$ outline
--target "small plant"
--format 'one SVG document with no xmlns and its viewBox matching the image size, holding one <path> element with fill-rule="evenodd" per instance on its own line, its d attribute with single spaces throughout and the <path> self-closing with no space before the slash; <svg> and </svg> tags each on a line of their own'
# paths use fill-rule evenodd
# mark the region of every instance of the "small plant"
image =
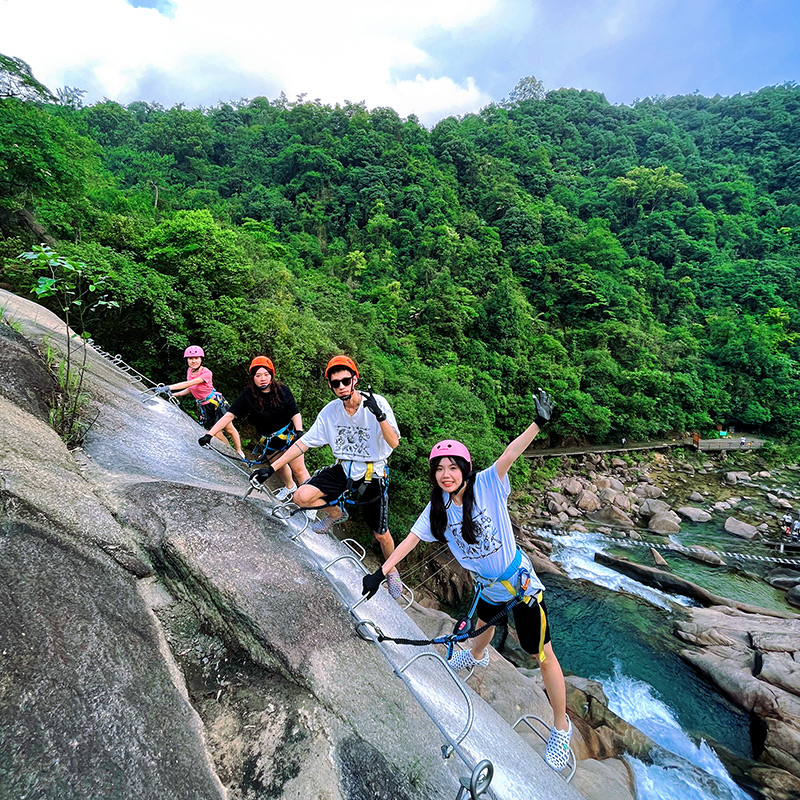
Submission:
<svg viewBox="0 0 800 800">
<path fill-rule="evenodd" d="M 43 270 L 46 274 L 40 276 L 31 291 L 39 300 L 53 298 L 64 318 L 66 331 L 66 354 L 63 360 L 58 358 L 48 345 L 46 359 L 57 380 L 59 390 L 55 396 L 50 415 L 51 424 L 68 446 L 78 446 L 97 417 L 87 423 L 85 411 L 90 398 L 83 388 L 87 357 L 86 341 L 91 337 L 84 325 L 87 315 L 99 308 L 118 307 L 118 302 L 107 299 L 108 276 L 90 276 L 86 265 L 59 255 L 45 244 L 21 254 L 19 258 L 32 262 L 34 270 Z M 80 358 L 76 361 L 75 348 L 80 348 Z"/>
</svg>

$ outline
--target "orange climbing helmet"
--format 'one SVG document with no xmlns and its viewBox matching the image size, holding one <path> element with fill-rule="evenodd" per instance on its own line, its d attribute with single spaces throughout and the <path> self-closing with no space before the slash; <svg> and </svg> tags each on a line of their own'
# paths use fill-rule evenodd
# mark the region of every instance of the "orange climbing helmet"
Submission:
<svg viewBox="0 0 800 800">
<path fill-rule="evenodd" d="M 251 362 L 249 368 L 249 372 L 253 372 L 254 369 L 260 367 L 265 367 L 271 372 L 274 378 L 275 373 L 275 369 L 272 361 L 267 356 L 256 356 Z"/>
<path fill-rule="evenodd" d="M 337 367 L 349 369 L 358 380 L 359 376 L 358 368 L 353 360 L 347 356 L 343 355 L 337 355 L 330 359 L 325 370 L 325 375 L 326 379 L 329 378 L 330 373 Z"/>
</svg>

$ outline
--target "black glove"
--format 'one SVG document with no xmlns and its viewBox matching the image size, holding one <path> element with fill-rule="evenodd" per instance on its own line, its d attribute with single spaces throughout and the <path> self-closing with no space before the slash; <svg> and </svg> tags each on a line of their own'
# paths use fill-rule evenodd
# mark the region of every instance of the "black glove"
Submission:
<svg viewBox="0 0 800 800">
<path fill-rule="evenodd" d="M 199 438 L 198 443 L 201 447 L 205 447 L 209 446 L 211 441 L 213 437 L 209 434 L 205 434 Z"/>
<path fill-rule="evenodd" d="M 364 577 L 362 581 L 362 596 L 366 596 L 368 600 L 373 597 L 377 592 L 385 578 L 381 566 L 375 572 Z"/>
<path fill-rule="evenodd" d="M 379 423 L 386 419 L 386 415 L 377 402 L 372 391 L 371 386 L 368 386 L 368 390 L 369 394 L 364 395 L 364 405 L 376 418 Z"/>
<path fill-rule="evenodd" d="M 550 419 L 556 404 L 552 397 L 540 387 L 533 396 L 536 409 L 536 416 L 534 421 L 541 430 Z"/>
<path fill-rule="evenodd" d="M 263 484 L 274 474 L 274 469 L 270 464 L 251 473 L 250 478 L 251 483 L 256 482 L 254 483 Z"/>
</svg>

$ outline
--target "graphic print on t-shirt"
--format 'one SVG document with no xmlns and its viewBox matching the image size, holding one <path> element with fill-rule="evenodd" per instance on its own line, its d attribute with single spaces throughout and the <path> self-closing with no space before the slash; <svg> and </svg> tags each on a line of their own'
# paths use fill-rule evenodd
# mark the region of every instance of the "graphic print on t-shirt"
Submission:
<svg viewBox="0 0 800 800">
<path fill-rule="evenodd" d="M 500 535 L 494 528 L 491 517 L 484 509 L 473 514 L 473 523 L 475 535 L 477 540 L 475 544 L 469 544 L 463 539 L 461 522 L 449 525 L 454 541 L 468 559 L 477 560 L 487 557 L 500 550 L 502 546 Z"/>
<path fill-rule="evenodd" d="M 342 456 L 369 457 L 368 447 L 369 449 L 370 436 L 367 428 L 352 426 L 336 425 L 336 434 L 333 449 L 338 455 Z"/>
</svg>

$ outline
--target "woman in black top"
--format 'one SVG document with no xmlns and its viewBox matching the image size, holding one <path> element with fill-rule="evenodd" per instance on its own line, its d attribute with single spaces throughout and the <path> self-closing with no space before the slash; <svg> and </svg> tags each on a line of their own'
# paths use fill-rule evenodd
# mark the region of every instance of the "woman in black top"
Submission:
<svg viewBox="0 0 800 800">
<path fill-rule="evenodd" d="M 286 449 L 303 429 L 302 417 L 290 388 L 276 379 L 273 362 L 265 356 L 257 356 L 250 364 L 248 386 L 230 406 L 229 411 L 199 440 L 202 445 L 236 417 L 247 417 L 261 436 L 266 458 L 270 459 Z M 304 483 L 309 477 L 302 454 L 276 472 L 285 485 L 275 496 L 280 501 L 286 501 L 296 489 L 298 483 Z"/>
</svg>

